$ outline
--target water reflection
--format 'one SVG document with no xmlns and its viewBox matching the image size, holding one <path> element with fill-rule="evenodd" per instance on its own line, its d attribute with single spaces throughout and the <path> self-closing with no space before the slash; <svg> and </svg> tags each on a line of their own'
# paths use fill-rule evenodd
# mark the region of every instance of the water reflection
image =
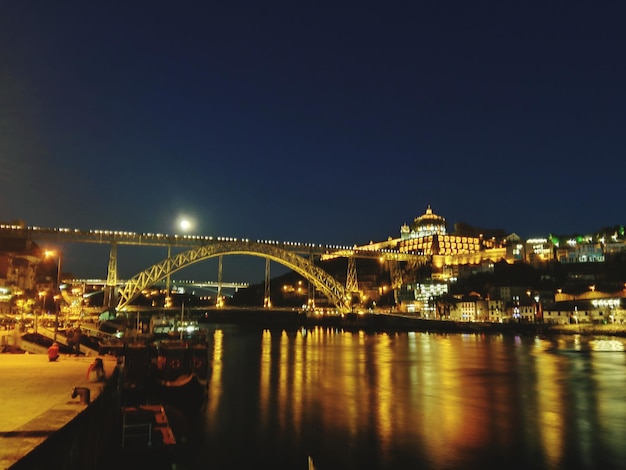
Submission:
<svg viewBox="0 0 626 470">
<path fill-rule="evenodd" d="M 545 338 L 477 335 L 443 335 L 423 333 L 363 333 L 324 328 L 308 330 L 249 330 L 234 328 L 216 328 L 211 335 L 213 372 L 203 438 L 204 449 L 196 457 L 196 466 L 211 462 L 213 468 L 235 468 L 239 464 L 266 464 L 273 468 L 306 468 L 306 455 L 311 453 L 319 470 L 355 468 L 392 469 L 414 467 L 426 469 L 482 468 L 500 465 L 510 468 L 543 469 L 578 468 L 622 468 L 626 453 L 621 443 L 626 435 L 626 400 L 622 397 L 626 384 L 626 355 L 619 349 L 620 339 L 608 351 L 603 339 L 572 337 Z"/>
</svg>

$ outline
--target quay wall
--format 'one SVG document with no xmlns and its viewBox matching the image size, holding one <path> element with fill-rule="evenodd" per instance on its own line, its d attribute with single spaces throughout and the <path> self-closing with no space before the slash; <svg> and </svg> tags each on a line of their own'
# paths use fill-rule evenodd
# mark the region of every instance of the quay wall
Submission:
<svg viewBox="0 0 626 470">
<path fill-rule="evenodd" d="M 116 373 L 107 382 L 100 393 L 82 411 L 56 431 L 49 434 L 43 442 L 12 465 L 9 470 L 21 470 L 52 469 L 59 470 L 82 469 L 95 469 L 102 468 L 97 464 L 111 444 L 111 440 L 118 436 L 116 431 L 119 426 L 119 413 L 120 407 L 116 390 Z M 46 429 L 54 420 L 59 418 L 53 408 L 35 419 L 42 423 L 40 429 Z M 23 431 L 17 430 L 13 432 L 15 439 L 26 439 L 38 431 Z M 30 422 L 29 429 L 36 427 L 36 423 Z"/>
</svg>

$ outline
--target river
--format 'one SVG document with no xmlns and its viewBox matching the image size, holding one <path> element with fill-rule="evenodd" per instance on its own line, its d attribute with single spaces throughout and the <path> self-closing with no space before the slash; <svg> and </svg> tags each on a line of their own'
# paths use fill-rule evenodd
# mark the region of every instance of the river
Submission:
<svg viewBox="0 0 626 470">
<path fill-rule="evenodd" d="M 478 469 L 491 468 L 522 469 L 626 469 L 626 339 L 568 335 L 543 337 L 488 334 L 376 333 L 350 332 L 329 328 L 263 329 L 229 325 L 206 325 L 209 331 L 212 371 L 207 409 L 183 439 L 188 450 L 178 468 L 235 469 L 261 468 L 307 470 L 307 456 L 311 457 L 316 470 L 355 469 Z"/>
</svg>

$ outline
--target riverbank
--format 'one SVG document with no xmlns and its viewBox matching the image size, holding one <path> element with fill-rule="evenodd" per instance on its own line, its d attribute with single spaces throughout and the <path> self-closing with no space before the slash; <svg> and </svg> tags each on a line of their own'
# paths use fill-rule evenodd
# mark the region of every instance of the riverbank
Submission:
<svg viewBox="0 0 626 470">
<path fill-rule="evenodd" d="M 431 320 L 396 314 L 373 313 L 336 315 L 308 315 L 298 311 L 246 310 L 227 309 L 208 312 L 199 320 L 204 323 L 222 323 L 258 326 L 267 328 L 278 327 L 303 327 L 322 326 L 340 328 L 351 330 L 376 331 L 414 331 L 440 333 L 488 333 L 511 334 L 573 334 L 619 336 L 626 337 L 626 325 L 618 324 L 594 324 L 586 323 L 578 324 L 512 323 L 463 322 L 444 320 Z"/>
<path fill-rule="evenodd" d="M 324 326 L 334 326 L 349 329 L 358 329 L 366 331 L 414 331 L 440 333 L 490 333 L 524 335 L 549 334 L 571 334 L 621 336 L 626 337 L 626 325 L 608 324 L 580 324 L 562 325 L 542 323 L 513 323 L 463 322 L 443 320 L 432 320 L 389 314 L 364 314 L 362 315 L 346 315 L 337 319 L 333 318 L 307 318 L 307 323 Z"/>
</svg>

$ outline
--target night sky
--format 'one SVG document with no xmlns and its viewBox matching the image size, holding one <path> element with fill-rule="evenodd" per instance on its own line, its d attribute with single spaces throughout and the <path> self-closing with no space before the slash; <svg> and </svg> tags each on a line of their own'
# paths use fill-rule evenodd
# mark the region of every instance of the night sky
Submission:
<svg viewBox="0 0 626 470">
<path fill-rule="evenodd" d="M 626 4 L 620 1 L 572 2 L 430 2 L 281 2 L 0 0 L 0 221 L 19 219 L 32 226 L 176 233 L 181 216 L 193 221 L 192 234 L 354 245 L 398 237 L 401 225 L 424 213 L 428 205 L 447 220 L 450 232 L 457 222 L 515 232 L 524 238 L 569 233 L 588 233 L 605 226 L 626 223 L 626 210 L 623 202 L 626 146 Z M 94 273 L 83 267 L 89 265 L 75 249 L 68 259 L 75 274 L 106 276 L 106 261 Z M 253 274 L 225 271 L 225 277 L 263 279 L 263 267 Z"/>
</svg>

